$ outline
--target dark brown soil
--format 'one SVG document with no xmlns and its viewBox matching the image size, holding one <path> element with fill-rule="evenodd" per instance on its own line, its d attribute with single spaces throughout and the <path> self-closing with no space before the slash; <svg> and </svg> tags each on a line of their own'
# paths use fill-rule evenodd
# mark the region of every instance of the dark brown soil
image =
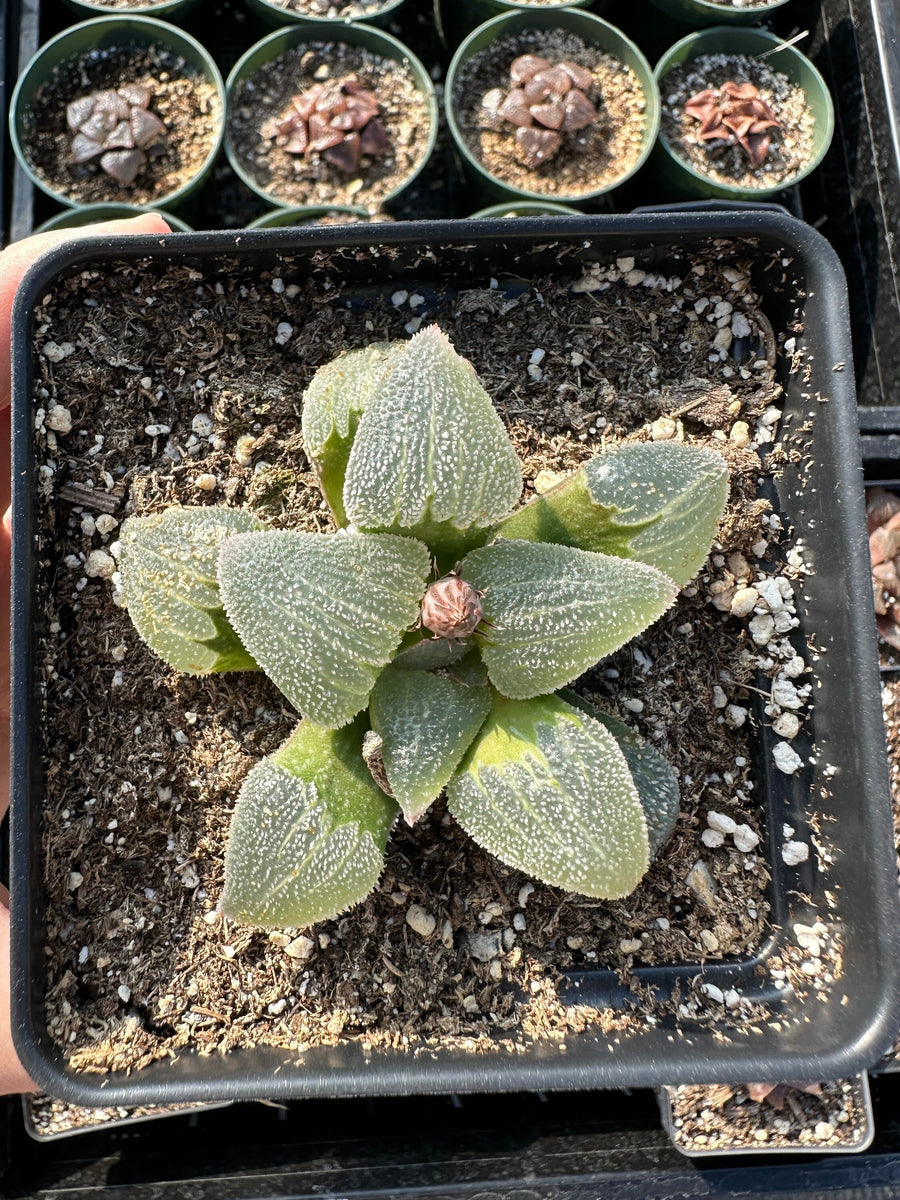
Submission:
<svg viewBox="0 0 900 1200">
<path fill-rule="evenodd" d="M 614 186 L 634 169 L 641 156 L 646 125 L 646 100 L 635 72 L 609 54 L 562 29 L 526 31 L 504 37 L 474 55 L 461 67 L 449 100 L 465 145 L 486 171 L 510 186 L 543 196 L 574 200 Z M 595 79 L 588 96 L 600 114 L 597 122 L 576 137 L 567 137 L 559 153 L 535 170 L 518 161 L 514 126 L 504 121 L 500 129 L 493 128 L 482 106 L 482 97 L 492 89 L 510 87 L 510 65 L 517 56 L 528 53 L 540 55 L 552 62 L 571 61 L 590 70 Z"/>
<path fill-rule="evenodd" d="M 426 158 L 431 124 L 427 103 L 407 66 L 361 48 L 341 43 L 315 42 L 313 31 L 310 42 L 285 52 L 265 65 L 237 87 L 227 132 L 231 150 L 247 174 L 270 196 L 286 204 L 331 204 L 360 205 L 372 210 L 414 174 Z M 389 147 L 384 156 L 374 160 L 364 156 L 356 173 L 348 175 L 316 152 L 306 155 L 289 153 L 261 135 L 261 128 L 272 118 L 286 113 L 294 96 L 327 79 L 338 80 L 353 76 L 376 95 L 380 108 L 379 117 L 389 136 Z"/>
<path fill-rule="evenodd" d="M 182 59 L 160 45 L 139 52 L 132 49 L 96 51 L 62 63 L 37 93 L 34 108 L 26 115 L 24 143 L 33 169 L 51 187 L 77 203 L 124 202 L 147 205 L 161 202 L 196 176 L 215 144 L 224 118 L 216 88 L 211 81 L 190 71 Z M 66 107 L 69 102 L 99 90 L 118 87 L 126 83 L 142 83 L 151 93 L 150 109 L 165 123 L 167 134 L 147 148 L 145 163 L 131 186 L 123 187 L 101 170 L 97 159 L 76 166 L 71 159 L 71 133 L 66 122 Z"/>
<path fill-rule="evenodd" d="M 661 102 L 661 132 L 672 151 L 695 169 L 716 182 L 749 189 L 787 186 L 812 160 L 815 121 L 804 91 L 766 61 L 743 55 L 707 54 L 680 65 L 665 75 L 660 82 Z M 758 88 L 760 97 L 772 107 L 780 126 L 771 130 L 771 143 L 765 162 L 754 166 L 742 147 L 721 140 L 701 141 L 697 135 L 701 123 L 684 111 L 685 104 L 694 96 L 708 88 L 718 89 L 728 80 L 739 83 L 750 82 Z"/>
<path fill-rule="evenodd" d="M 760 659 L 744 618 L 729 615 L 739 584 L 783 572 L 768 552 L 782 537 L 756 492 L 762 466 L 753 446 L 772 434 L 774 341 L 749 280 L 752 250 L 719 242 L 667 280 L 625 257 L 567 286 L 542 278 L 525 287 L 475 287 L 436 302 L 402 289 L 350 308 L 341 295 L 341 266 L 323 256 L 315 273 L 286 264 L 278 276 L 221 264 L 208 274 L 182 267 L 86 271 L 59 286 L 36 311 L 42 535 L 36 553 L 41 601 L 48 619 L 39 644 L 46 697 L 45 891 L 48 907 L 48 1020 L 51 1033 L 79 1069 L 133 1068 L 187 1046 L 206 1052 L 263 1042 L 295 1049 L 352 1038 L 369 1045 L 420 1047 L 437 1041 L 483 1051 L 526 1037 L 561 1038 L 591 1025 L 612 1029 L 642 1018 L 559 1003 L 560 972 L 572 967 L 712 959 L 749 952 L 766 928 L 767 862 L 751 848 L 700 841 L 711 809 L 761 832 L 752 772 L 753 674 L 796 654 L 786 638 L 772 638 Z M 635 726 L 667 755 L 679 774 L 683 800 L 677 828 L 638 889 L 623 902 L 587 900 L 532 881 L 477 849 L 438 803 L 416 827 L 395 826 L 381 883 L 369 900 L 346 916 L 306 931 L 268 932 L 221 923 L 216 913 L 230 813 L 243 776 L 291 732 L 297 716 L 263 676 L 178 677 L 141 643 L 116 598 L 115 523 L 172 502 L 248 505 L 271 523 L 327 532 L 331 526 L 298 434 L 300 397 L 315 368 L 344 348 L 409 335 L 424 318 L 437 321 L 475 366 L 525 460 L 526 497 L 612 440 L 675 436 L 719 448 L 732 468 L 731 502 L 712 558 L 669 613 L 635 642 L 584 676 L 578 689 Z M 764 351 L 738 362 L 724 348 L 723 329 L 741 318 Z M 435 933 L 425 940 L 404 919 L 414 903 L 436 917 Z M 722 1003 L 712 1003 L 712 1019 L 725 1020 Z"/>
<path fill-rule="evenodd" d="M 863 1148 L 871 1135 L 871 1117 L 861 1076 L 850 1080 L 821 1083 L 822 1096 L 807 1093 L 797 1087 L 789 1087 L 777 1107 L 766 1100 L 751 1100 L 744 1085 L 685 1086 L 665 1089 L 671 1108 L 672 1119 L 669 1130 L 676 1146 L 690 1153 L 736 1150 L 770 1152 L 778 1148 L 830 1152 Z"/>
</svg>

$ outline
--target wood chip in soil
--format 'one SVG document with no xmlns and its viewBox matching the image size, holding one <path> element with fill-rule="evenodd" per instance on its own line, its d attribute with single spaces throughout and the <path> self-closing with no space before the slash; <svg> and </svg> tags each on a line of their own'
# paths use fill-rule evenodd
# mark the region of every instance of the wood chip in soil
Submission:
<svg viewBox="0 0 900 1200">
<path fill-rule="evenodd" d="M 778 418 L 774 339 L 751 280 L 751 268 L 782 280 L 781 254 L 764 260 L 751 245 L 717 242 L 661 273 L 627 258 L 584 268 L 561 247 L 559 272 L 575 271 L 572 286 L 550 279 L 466 282 L 462 291 L 424 297 L 393 280 L 361 307 L 342 296 L 343 252 L 282 265 L 277 273 L 220 260 L 208 271 L 161 263 L 80 271 L 58 284 L 36 311 L 40 536 L 35 561 L 44 626 L 40 636 L 46 774 L 44 884 L 47 907 L 47 1016 L 51 1035 L 77 1070 L 132 1069 L 189 1048 L 206 1053 L 266 1043 L 292 1051 L 347 1041 L 419 1052 L 438 1046 L 488 1053 L 535 1038 L 559 1042 L 588 1029 L 623 1034 L 669 1009 L 641 990 L 634 1015 L 562 1002 L 565 970 L 661 962 L 710 961 L 751 952 L 766 929 L 768 868 L 762 855 L 727 838 L 715 848 L 700 840 L 713 808 L 762 836 L 752 756 L 757 674 L 801 662 L 787 632 L 758 647 L 747 629 L 753 611 L 732 615 L 747 586 L 788 572 L 777 549 L 785 536 L 758 492 L 758 478 L 777 467 L 777 451 L 762 465 L 755 449 L 773 441 Z M 265 931 L 222 923 L 217 914 L 228 825 L 237 792 L 250 767 L 285 741 L 298 718 L 264 676 L 177 676 L 142 644 L 116 599 L 115 538 L 123 517 L 174 503 L 247 506 L 271 523 L 325 533 L 332 527 L 299 435 L 301 395 L 316 368 L 346 348 L 408 335 L 424 321 L 437 321 L 478 371 L 523 458 L 527 497 L 612 442 L 668 435 L 720 450 L 731 468 L 731 499 L 713 555 L 664 619 L 581 678 L 578 690 L 636 728 L 668 757 L 679 777 L 682 799 L 677 828 L 632 896 L 610 903 L 564 894 L 498 862 L 469 841 L 439 801 L 415 827 L 395 826 L 381 883 L 369 900 L 345 916 L 306 930 Z M 719 1024 L 745 1013 L 740 997 L 713 1005 L 697 992 L 692 1015 Z M 436 917 L 435 932 L 424 940 L 405 919 L 412 904 Z"/>
<path fill-rule="evenodd" d="M 661 103 L 661 132 L 671 150 L 691 167 L 716 182 L 747 189 L 786 187 L 813 159 L 815 120 L 804 90 L 768 63 L 748 55 L 710 54 L 699 56 L 672 69 L 660 81 Z M 781 127 L 770 129 L 771 141 L 766 160 L 755 167 L 740 145 L 718 139 L 704 142 L 699 137 L 700 122 L 685 112 L 685 105 L 694 96 L 708 88 L 718 89 L 727 81 L 751 83 L 757 87 L 760 97 L 772 107 Z"/>
<path fill-rule="evenodd" d="M 871 1116 L 862 1077 L 846 1080 L 820 1083 L 821 1097 L 790 1085 L 774 1105 L 766 1100 L 751 1100 L 745 1085 L 684 1086 L 664 1089 L 671 1106 L 671 1136 L 676 1147 L 691 1153 L 736 1151 L 813 1150 L 823 1152 L 862 1149 L 870 1134 Z"/>
<path fill-rule="evenodd" d="M 223 118 L 218 93 L 212 81 L 190 70 L 184 60 L 161 45 L 137 50 L 131 47 L 96 50 L 61 63 L 37 92 L 33 108 L 25 114 L 23 139 L 32 169 L 52 188 L 80 204 L 123 202 L 145 205 L 162 200 L 189 182 L 204 164 L 214 146 Z M 166 134 L 146 149 L 146 160 L 133 183 L 125 188 L 100 169 L 98 159 L 77 165 L 72 163 L 71 146 L 72 133 L 66 123 L 66 106 L 72 101 L 95 92 L 127 83 L 141 83 L 151 94 L 149 109 L 165 123 Z"/>
<path fill-rule="evenodd" d="M 313 41 L 291 48 L 264 65 L 236 87 L 228 122 L 228 136 L 232 151 L 249 177 L 272 198 L 290 205 L 358 205 L 372 210 L 414 174 L 426 156 L 431 122 L 427 101 L 416 86 L 410 67 L 366 49 L 344 43 Z M 289 153 L 260 134 L 265 122 L 289 112 L 292 98 L 327 80 L 337 81 L 353 77 L 378 97 L 380 119 L 391 141 L 385 155 L 377 159 L 364 156 L 356 173 L 348 175 L 315 151 L 307 155 Z"/>
<path fill-rule="evenodd" d="M 468 149 L 485 170 L 509 185 L 527 192 L 575 199 L 613 186 L 633 171 L 642 153 L 646 123 L 646 99 L 635 72 L 610 54 L 563 29 L 529 30 L 500 38 L 473 56 L 460 67 L 450 99 L 458 127 Z M 510 89 L 510 63 L 524 53 L 539 55 L 555 63 L 569 60 L 591 71 L 595 82 L 587 95 L 600 115 L 596 123 L 576 136 L 568 135 L 557 155 L 534 170 L 518 161 L 514 126 L 506 121 L 496 130 L 482 108 L 482 98 L 494 88 Z"/>
</svg>

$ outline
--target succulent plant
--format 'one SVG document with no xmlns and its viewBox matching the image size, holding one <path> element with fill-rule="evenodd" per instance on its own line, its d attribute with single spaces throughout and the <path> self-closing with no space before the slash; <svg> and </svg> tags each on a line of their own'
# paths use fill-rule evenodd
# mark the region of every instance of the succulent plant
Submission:
<svg viewBox="0 0 900 1200">
<path fill-rule="evenodd" d="M 345 173 L 351 174 L 358 168 L 362 155 L 378 158 L 385 154 L 390 144 L 387 132 L 379 117 L 379 103 L 374 93 L 364 87 L 356 78 L 349 77 L 339 81 L 313 85 L 310 89 L 292 98 L 290 110 L 284 115 L 265 122 L 260 131 L 263 138 L 274 142 L 288 153 L 309 155 L 317 151 L 328 161 Z"/>
<path fill-rule="evenodd" d="M 513 59 L 510 69 L 511 88 L 492 88 L 482 97 L 482 117 L 488 127 L 503 128 L 505 122 L 514 126 L 518 158 L 530 169 L 536 169 L 551 160 L 566 142 L 576 147 L 586 141 L 583 131 L 596 124 L 600 115 L 588 95 L 595 83 L 590 71 L 576 63 L 565 61 L 554 64 L 542 57 L 526 54 Z"/>
<path fill-rule="evenodd" d="M 880 487 L 873 487 L 866 491 L 866 506 L 875 615 L 879 635 L 896 649 L 900 649 L 900 495 Z"/>
<path fill-rule="evenodd" d="M 758 90 L 752 83 L 727 81 L 717 89 L 706 89 L 692 97 L 685 105 L 685 113 L 700 122 L 699 137 L 702 141 L 720 141 L 740 145 L 754 166 L 758 166 L 765 162 L 771 142 L 771 130 L 779 127 L 779 122 L 773 109 L 759 94 Z"/>
<path fill-rule="evenodd" d="M 81 164 L 100 156 L 100 168 L 123 187 L 133 183 L 145 160 L 144 150 L 166 133 L 164 123 L 148 108 L 152 97 L 150 91 L 141 84 L 134 83 L 93 93 L 71 102 L 67 107 L 67 124 L 73 135 L 71 142 L 72 163 Z"/>
<path fill-rule="evenodd" d="M 261 668 L 303 716 L 283 748 L 251 768 L 238 797 L 226 857 L 225 916 L 259 926 L 302 926 L 333 916 L 364 899 L 379 880 L 388 835 L 399 810 L 412 825 L 445 790 L 450 811 L 474 840 L 506 863 L 573 893 L 616 898 L 632 892 L 675 823 L 679 799 L 676 775 L 659 753 L 625 725 L 565 689 L 583 672 L 655 621 L 706 559 L 729 488 L 724 460 L 711 450 L 669 442 L 630 443 L 608 448 L 545 494 L 516 510 L 522 486 L 521 467 L 504 426 L 471 366 L 432 325 L 405 342 L 372 345 L 342 355 L 316 371 L 303 397 L 302 436 L 339 530 L 332 534 L 267 529 L 248 512 L 223 508 L 175 508 L 125 521 L 121 537 L 121 583 L 137 631 L 176 669 L 193 673 Z"/>
</svg>

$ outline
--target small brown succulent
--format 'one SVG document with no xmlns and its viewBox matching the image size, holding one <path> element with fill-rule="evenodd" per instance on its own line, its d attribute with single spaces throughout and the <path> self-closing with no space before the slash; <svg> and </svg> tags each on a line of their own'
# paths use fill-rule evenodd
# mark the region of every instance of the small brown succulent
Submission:
<svg viewBox="0 0 900 1200">
<path fill-rule="evenodd" d="M 511 88 L 491 88 L 482 99 L 483 120 L 488 127 L 498 129 L 509 123 L 516 127 L 517 159 L 530 169 L 536 169 L 553 159 L 566 141 L 576 147 L 585 143 L 587 138 L 574 136 L 594 125 L 600 116 L 587 94 L 594 84 L 592 72 L 576 63 L 565 61 L 554 64 L 539 56 L 527 54 L 515 58 L 510 67 Z"/>
<path fill-rule="evenodd" d="M 786 1096 L 790 1090 L 794 1090 L 818 1097 L 823 1095 L 821 1084 L 817 1082 L 809 1083 L 793 1081 L 779 1084 L 763 1083 L 749 1083 L 745 1085 L 749 1099 L 758 1103 L 764 1101 L 778 1112 L 783 1108 Z"/>
<path fill-rule="evenodd" d="M 454 570 L 430 585 L 426 591 L 421 604 L 421 623 L 437 637 L 452 641 L 464 639 L 473 633 L 484 617 L 482 595 Z"/>
<path fill-rule="evenodd" d="M 81 164 L 100 156 L 100 168 L 123 187 L 132 184 L 145 161 L 144 150 L 166 132 L 164 124 L 149 108 L 152 93 L 141 84 L 134 83 L 93 93 L 71 102 L 67 107 L 67 125 L 74 135 L 71 141 L 72 163 Z"/>
<path fill-rule="evenodd" d="M 876 625 L 879 635 L 894 648 L 900 649 L 900 496 L 877 486 L 866 491 L 866 505 Z"/>
<path fill-rule="evenodd" d="M 698 135 L 703 142 L 717 140 L 741 146 L 754 166 L 760 166 L 765 162 L 771 142 L 770 130 L 779 128 L 780 124 L 773 109 L 759 94 L 758 89 L 750 82 L 739 83 L 729 80 L 716 89 L 708 88 L 693 96 L 685 105 L 685 113 L 701 123 Z"/>
<path fill-rule="evenodd" d="M 274 142 L 288 153 L 308 155 L 317 151 L 329 162 L 347 174 L 355 173 L 364 154 L 376 159 L 385 154 L 390 145 L 388 133 L 379 117 L 379 104 L 375 95 L 354 78 L 350 77 L 333 83 L 315 84 L 308 90 L 292 98 L 290 108 L 286 114 L 268 121 L 259 129 L 263 138 Z"/>
</svg>

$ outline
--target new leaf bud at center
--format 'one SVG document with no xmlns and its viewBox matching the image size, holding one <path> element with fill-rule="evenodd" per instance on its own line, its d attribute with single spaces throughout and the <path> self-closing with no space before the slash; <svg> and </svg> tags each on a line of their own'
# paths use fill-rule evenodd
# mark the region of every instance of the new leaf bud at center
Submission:
<svg viewBox="0 0 900 1200">
<path fill-rule="evenodd" d="M 462 639 L 473 633 L 484 615 L 481 594 L 471 585 L 453 571 L 429 586 L 422 601 L 421 612 L 421 623 L 437 636 L 449 639 Z"/>
</svg>

